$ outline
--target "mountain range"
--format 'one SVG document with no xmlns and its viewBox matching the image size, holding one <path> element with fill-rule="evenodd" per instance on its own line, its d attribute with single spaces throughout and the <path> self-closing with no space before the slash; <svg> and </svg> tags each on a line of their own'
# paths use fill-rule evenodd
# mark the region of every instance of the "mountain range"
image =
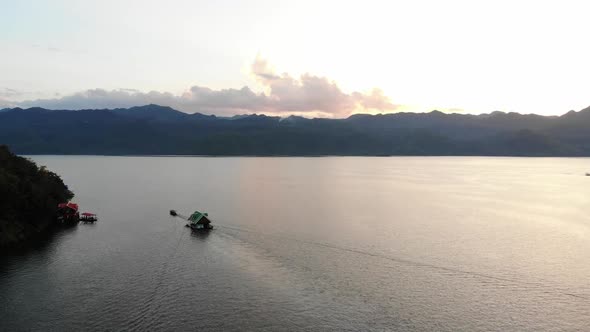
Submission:
<svg viewBox="0 0 590 332">
<path fill-rule="evenodd" d="M 428 113 L 398 113 L 378 115 L 356 114 L 344 119 L 307 118 L 294 116 L 284 118 L 254 114 L 230 117 L 219 117 L 197 113 L 189 114 L 167 107 L 152 104 L 138 107 L 92 110 L 50 110 L 36 107 L 27 109 L 15 108 L 0 110 L 0 144 L 6 144 L 17 154 L 84 154 L 117 155 L 307 155 L 378 155 L 479 155 L 502 156 L 590 156 L 590 107 L 578 112 L 571 111 L 561 116 L 544 116 L 529 114 L 495 112 L 481 115 L 449 114 L 436 111 Z"/>
</svg>

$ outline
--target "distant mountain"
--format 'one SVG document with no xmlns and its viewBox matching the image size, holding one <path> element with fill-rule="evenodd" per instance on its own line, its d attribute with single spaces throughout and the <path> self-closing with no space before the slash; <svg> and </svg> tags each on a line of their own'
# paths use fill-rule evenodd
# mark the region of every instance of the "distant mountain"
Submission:
<svg viewBox="0 0 590 332">
<path fill-rule="evenodd" d="M 141 119 L 157 121 L 164 121 L 168 122 L 181 121 L 187 119 L 190 115 L 186 113 L 175 110 L 169 107 L 165 107 L 157 105 L 152 104 L 148 105 L 128 108 L 120 108 L 112 110 L 116 114 L 134 118 Z"/>
<path fill-rule="evenodd" d="M 357 114 L 345 119 L 311 119 L 295 116 L 284 118 L 252 114 L 227 118 L 200 114 L 187 114 L 171 108 L 153 105 L 107 110 L 49 110 L 41 108 L 11 109 L 0 112 L 0 144 L 7 144 L 18 154 L 99 154 L 120 155 L 124 154 L 265 155 L 495 155 L 518 156 L 590 156 L 590 108 L 577 112 L 572 111 L 562 116 L 544 116 L 497 112 L 479 115 L 447 114 L 436 111 L 428 113 L 401 113 L 378 115 Z"/>
</svg>

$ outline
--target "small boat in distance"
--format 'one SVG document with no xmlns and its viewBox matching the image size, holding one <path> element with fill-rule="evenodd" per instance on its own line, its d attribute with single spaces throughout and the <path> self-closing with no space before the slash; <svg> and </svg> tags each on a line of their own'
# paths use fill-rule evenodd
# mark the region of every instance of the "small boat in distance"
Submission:
<svg viewBox="0 0 590 332">
<path fill-rule="evenodd" d="M 590 172 L 588 172 L 584 175 L 589 176 L 590 176 Z"/>
<path fill-rule="evenodd" d="M 86 212 L 85 212 L 80 215 L 80 221 L 86 223 L 93 223 L 97 221 L 97 215 L 92 213 Z"/>
</svg>

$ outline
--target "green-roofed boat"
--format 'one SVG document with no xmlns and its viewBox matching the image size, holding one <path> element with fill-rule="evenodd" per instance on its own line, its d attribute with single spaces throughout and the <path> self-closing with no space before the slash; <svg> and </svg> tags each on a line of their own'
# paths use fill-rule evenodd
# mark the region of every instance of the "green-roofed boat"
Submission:
<svg viewBox="0 0 590 332">
<path fill-rule="evenodd" d="M 208 230 L 213 229 L 213 227 L 207 213 L 203 213 L 199 211 L 195 211 L 188 217 L 185 216 L 178 213 L 174 210 L 170 210 L 170 215 L 175 217 L 179 217 L 188 221 L 187 226 L 194 230 Z"/>
<path fill-rule="evenodd" d="M 211 222 L 208 218 L 208 214 L 197 211 L 196 211 L 187 219 L 188 221 L 187 226 L 194 230 L 208 230 L 213 229 Z"/>
</svg>

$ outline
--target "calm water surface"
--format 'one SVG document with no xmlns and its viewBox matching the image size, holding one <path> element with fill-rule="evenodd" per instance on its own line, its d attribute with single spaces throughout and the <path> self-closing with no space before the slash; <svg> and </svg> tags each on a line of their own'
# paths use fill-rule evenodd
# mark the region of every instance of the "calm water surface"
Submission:
<svg viewBox="0 0 590 332">
<path fill-rule="evenodd" d="M 364 331 L 370 330 L 439 331 L 588 331 L 590 327 L 590 178 L 583 175 L 590 170 L 590 159 L 530 158 L 246 158 L 35 156 L 33 160 L 60 174 L 71 187 L 82 210 L 98 213 L 99 222 L 64 230 L 32 251 L 0 256 L 0 330 L 258 330 L 281 331 L 303 330 Z M 195 234 L 167 214 L 171 208 L 187 214 L 196 209 L 207 211 L 218 228 L 207 234 Z"/>
</svg>

